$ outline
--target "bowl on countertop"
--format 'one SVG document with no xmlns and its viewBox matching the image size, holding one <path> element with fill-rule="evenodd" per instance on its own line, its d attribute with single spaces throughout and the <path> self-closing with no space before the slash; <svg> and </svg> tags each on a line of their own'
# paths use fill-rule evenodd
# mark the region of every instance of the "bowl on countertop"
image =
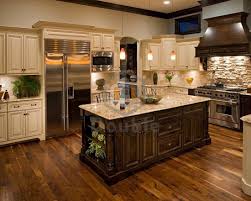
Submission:
<svg viewBox="0 0 251 201">
<path fill-rule="evenodd" d="M 143 95 L 140 97 L 141 102 L 143 102 L 145 104 L 156 104 L 163 98 L 161 96 L 157 95 L 153 96 Z"/>
</svg>

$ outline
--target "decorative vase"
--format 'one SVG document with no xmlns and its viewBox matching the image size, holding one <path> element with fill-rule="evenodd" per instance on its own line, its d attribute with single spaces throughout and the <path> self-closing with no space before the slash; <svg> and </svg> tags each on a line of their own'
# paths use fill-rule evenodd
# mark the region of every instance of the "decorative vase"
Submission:
<svg viewBox="0 0 251 201">
<path fill-rule="evenodd" d="M 155 72 L 154 71 L 153 77 L 153 81 L 154 85 L 157 85 L 158 81 L 158 74 Z"/>
<path fill-rule="evenodd" d="M 99 79 L 97 80 L 96 81 L 96 82 L 97 87 L 98 85 L 97 90 L 104 90 L 105 80 L 103 79 Z"/>
</svg>

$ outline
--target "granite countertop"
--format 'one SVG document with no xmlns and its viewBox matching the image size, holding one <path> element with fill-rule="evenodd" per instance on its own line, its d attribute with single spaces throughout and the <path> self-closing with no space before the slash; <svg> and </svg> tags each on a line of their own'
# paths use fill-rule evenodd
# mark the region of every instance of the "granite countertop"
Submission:
<svg viewBox="0 0 251 201">
<path fill-rule="evenodd" d="M 209 101 L 210 99 L 209 98 L 194 96 L 185 95 L 173 93 L 169 93 L 169 94 L 162 98 L 162 100 L 157 104 L 143 104 L 138 98 L 132 99 L 130 101 L 129 105 L 127 105 L 126 109 L 122 110 L 120 110 L 120 104 L 114 105 L 113 102 L 99 103 L 80 105 L 79 108 L 108 120 L 112 120 L 117 119 L 133 116 L 143 114 L 169 109 L 198 103 L 203 102 Z"/>
<path fill-rule="evenodd" d="M 43 98 L 41 97 L 37 97 L 27 98 L 23 98 L 19 99 L 11 97 L 10 99 L 6 101 L 4 100 L 0 100 L 0 104 L 8 103 L 13 102 L 26 101 L 39 100 Z"/>
<path fill-rule="evenodd" d="M 248 115 L 243 117 L 240 119 L 244 122 L 249 123 L 251 124 L 251 115 Z"/>
<path fill-rule="evenodd" d="M 239 94 L 244 95 L 251 96 L 251 93 L 243 92 Z"/>
</svg>

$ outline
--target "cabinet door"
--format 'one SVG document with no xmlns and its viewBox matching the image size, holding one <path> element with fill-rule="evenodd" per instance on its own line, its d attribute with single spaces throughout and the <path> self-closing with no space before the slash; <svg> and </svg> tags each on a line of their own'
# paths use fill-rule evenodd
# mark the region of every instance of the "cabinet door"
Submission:
<svg viewBox="0 0 251 201">
<path fill-rule="evenodd" d="M 138 165 L 140 162 L 140 133 L 138 132 L 133 131 L 133 129 L 129 127 L 128 132 L 123 133 L 123 165 L 124 169 L 129 169 L 133 167 Z"/>
<path fill-rule="evenodd" d="M 0 113 L 0 142 L 8 141 L 7 140 L 7 113 Z"/>
<path fill-rule="evenodd" d="M 200 42 L 192 42 L 194 43 L 188 44 L 187 49 L 188 61 L 188 65 L 190 69 L 198 69 L 199 67 L 199 58 L 196 57 L 196 51 L 195 47 L 197 47 L 199 43 Z"/>
<path fill-rule="evenodd" d="M 103 34 L 103 41 L 102 39 L 103 47 L 102 46 L 103 50 L 108 51 L 113 51 L 114 49 L 114 35 L 110 34 Z"/>
<path fill-rule="evenodd" d="M 5 42 L 5 33 L 0 33 L 0 74 L 4 74 L 6 72 L 5 57 L 5 45 L 6 47 Z"/>
<path fill-rule="evenodd" d="M 97 51 L 103 50 L 102 49 L 102 34 L 100 33 L 93 33 L 92 36 L 92 50 Z"/>
<path fill-rule="evenodd" d="M 115 41 L 114 50 L 114 70 L 119 70 L 120 68 L 120 41 L 118 40 Z"/>
<path fill-rule="evenodd" d="M 178 43 L 177 46 L 177 66 L 176 64 L 177 69 L 186 69 L 184 68 L 188 69 L 189 65 L 188 60 L 188 54 L 189 54 L 188 52 L 187 43 Z"/>
<path fill-rule="evenodd" d="M 162 41 L 161 52 L 161 67 L 164 69 L 175 69 L 176 64 L 176 60 L 172 61 L 171 59 L 171 55 L 172 51 L 176 51 L 175 52 L 177 55 L 176 48 L 176 44 L 175 40 L 164 40 Z"/>
<path fill-rule="evenodd" d="M 194 143 L 201 141 L 204 137 L 205 130 L 204 125 L 203 118 L 204 120 L 204 114 L 203 107 L 201 106 L 196 108 L 197 107 L 189 109 L 188 109 L 184 111 L 183 129 L 184 135 L 183 143 L 185 147 L 191 146 Z"/>
<path fill-rule="evenodd" d="M 149 46 L 149 51 L 152 51 L 153 59 L 152 61 L 149 61 L 149 64 L 150 68 L 160 68 L 160 44 L 150 43 Z"/>
<path fill-rule="evenodd" d="M 41 135 L 42 133 L 42 116 L 41 109 L 37 109 L 35 110 L 28 110 L 26 113 L 26 136 L 30 136 Z"/>
<path fill-rule="evenodd" d="M 8 139 L 11 140 L 17 139 L 25 137 L 25 111 L 20 111 L 16 112 L 9 112 L 8 115 Z"/>
<path fill-rule="evenodd" d="M 154 126 L 149 125 L 148 128 L 143 131 L 141 135 L 141 146 L 142 162 L 150 161 L 152 158 L 153 160 L 156 155 L 156 146 L 158 131 L 158 129 L 153 127 Z"/>
<path fill-rule="evenodd" d="M 40 58 L 39 51 L 39 36 L 33 35 L 25 35 L 24 38 L 24 73 L 34 74 L 34 73 L 36 74 L 40 72 L 40 67 L 39 56 Z"/>
<path fill-rule="evenodd" d="M 23 35 L 21 34 L 7 34 L 7 73 L 22 73 L 22 69 L 24 68 L 23 55 Z"/>
</svg>

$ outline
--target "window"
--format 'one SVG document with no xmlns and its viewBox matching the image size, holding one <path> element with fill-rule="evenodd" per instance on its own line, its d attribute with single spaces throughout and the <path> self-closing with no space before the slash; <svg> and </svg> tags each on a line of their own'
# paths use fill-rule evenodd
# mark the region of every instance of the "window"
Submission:
<svg viewBox="0 0 251 201">
<path fill-rule="evenodd" d="M 200 33 L 201 31 L 201 16 L 199 13 L 198 15 L 194 15 L 186 17 L 176 19 L 175 22 L 175 34 L 179 34 L 184 35 L 189 34 Z"/>
</svg>

